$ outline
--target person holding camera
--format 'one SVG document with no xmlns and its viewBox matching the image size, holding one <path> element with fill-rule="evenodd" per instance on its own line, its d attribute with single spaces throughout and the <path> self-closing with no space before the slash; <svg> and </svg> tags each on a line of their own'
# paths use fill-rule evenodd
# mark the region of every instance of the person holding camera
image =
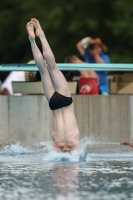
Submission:
<svg viewBox="0 0 133 200">
<path fill-rule="evenodd" d="M 95 95 L 99 94 L 99 86 L 98 88 L 99 79 L 98 75 L 93 71 L 92 70 L 88 71 L 82 70 L 84 71 L 80 71 L 81 78 L 79 80 L 79 94 L 82 95 Z M 67 63 L 71 63 L 84 64 L 85 62 L 83 61 L 75 55 L 70 55 L 65 58 L 65 62 Z"/>
<path fill-rule="evenodd" d="M 106 45 L 104 44 L 100 38 L 94 38 L 94 39 L 90 37 L 86 37 L 82 39 L 82 40 L 77 43 L 77 48 L 79 52 L 84 58 L 85 62 L 90 63 L 110 63 L 110 59 L 108 55 L 106 53 L 108 49 Z M 99 84 L 100 94 L 106 95 L 109 94 L 109 89 L 108 80 L 108 76 L 107 78 L 108 72 L 106 71 L 95 71 L 99 78 Z M 86 73 L 88 72 L 83 72 Z"/>
<path fill-rule="evenodd" d="M 85 62 L 81 60 L 78 56 L 74 55 L 69 55 L 71 56 L 67 56 L 65 59 L 65 63 L 73 63 L 80 64 L 84 64 Z M 84 71 L 80 71 L 81 78 L 82 77 L 87 78 L 97 78 L 99 80 L 98 76 L 95 72 L 91 70 L 92 71 L 88 71 L 82 70 Z"/>
</svg>

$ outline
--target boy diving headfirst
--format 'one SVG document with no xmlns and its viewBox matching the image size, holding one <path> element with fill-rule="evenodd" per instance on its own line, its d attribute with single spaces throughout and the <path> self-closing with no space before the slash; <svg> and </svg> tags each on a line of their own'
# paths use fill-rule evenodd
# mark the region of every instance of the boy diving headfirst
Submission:
<svg viewBox="0 0 133 200">
<path fill-rule="evenodd" d="M 29 38 L 34 59 L 37 66 L 40 72 L 42 84 L 44 92 L 45 95 L 49 103 L 49 106 L 52 111 L 53 115 L 53 128 L 52 137 L 54 144 L 54 149 L 58 152 L 63 151 L 61 152 L 66 152 L 75 151 L 79 150 L 79 131 L 76 120 L 74 112 L 74 107 L 73 102 L 69 88 L 65 78 L 61 71 L 58 68 L 56 64 L 54 56 L 50 47 L 43 31 L 38 20 L 34 18 L 32 18 L 30 22 L 28 22 L 26 26 L 29 36 Z M 41 53 L 35 41 L 35 36 L 38 36 L 40 40 L 42 45 L 43 55 Z M 35 27 L 35 31 L 34 33 L 34 29 Z"/>
</svg>

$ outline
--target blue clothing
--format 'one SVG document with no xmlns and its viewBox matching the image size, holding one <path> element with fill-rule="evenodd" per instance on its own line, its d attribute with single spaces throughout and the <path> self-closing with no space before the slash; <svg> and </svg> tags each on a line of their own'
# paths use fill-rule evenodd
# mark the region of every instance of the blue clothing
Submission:
<svg viewBox="0 0 133 200">
<path fill-rule="evenodd" d="M 104 92 L 109 94 L 109 90 L 108 77 L 107 79 L 108 72 L 106 71 L 95 71 L 97 74 L 99 78 L 99 87 L 101 91 L 101 93 L 105 93 Z M 86 48 L 85 51 L 84 55 L 83 55 L 85 62 L 90 63 L 96 63 L 95 59 L 93 57 L 89 52 L 88 48 Z M 105 63 L 110 63 L 110 59 L 109 56 L 104 53 L 101 53 L 100 56 Z"/>
</svg>

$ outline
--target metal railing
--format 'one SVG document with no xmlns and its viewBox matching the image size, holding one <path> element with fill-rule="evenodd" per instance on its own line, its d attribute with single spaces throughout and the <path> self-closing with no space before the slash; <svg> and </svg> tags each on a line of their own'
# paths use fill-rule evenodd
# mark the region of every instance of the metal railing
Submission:
<svg viewBox="0 0 133 200">
<path fill-rule="evenodd" d="M 57 65 L 60 70 L 77 71 L 86 70 L 103 71 L 133 71 L 133 64 L 129 64 L 123 63 L 125 64 L 119 64 L 115 63 L 111 64 L 79 64 L 57 63 Z M 1 64 L 0 67 L 0 71 L 38 71 L 38 69 L 36 65 L 34 64 Z"/>
</svg>

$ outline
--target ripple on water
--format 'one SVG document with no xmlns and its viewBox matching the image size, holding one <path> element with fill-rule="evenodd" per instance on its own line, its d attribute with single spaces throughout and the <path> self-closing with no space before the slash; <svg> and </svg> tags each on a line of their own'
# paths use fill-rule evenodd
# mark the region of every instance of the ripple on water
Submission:
<svg viewBox="0 0 133 200">
<path fill-rule="evenodd" d="M 108 149 L 108 152 L 103 148 L 101 150 L 92 149 L 86 154 L 86 147 L 87 143 L 81 143 L 81 151 L 77 153 L 67 154 L 53 152 L 53 148 L 52 143 L 42 142 L 38 146 L 26 147 L 21 146 L 20 143 L 7 146 L 0 151 L 0 199 L 48 199 L 65 199 L 79 200 L 90 199 L 121 199 L 133 199 L 133 162 L 132 149 Z M 79 162 L 80 156 L 85 157 L 84 162 Z"/>
</svg>

